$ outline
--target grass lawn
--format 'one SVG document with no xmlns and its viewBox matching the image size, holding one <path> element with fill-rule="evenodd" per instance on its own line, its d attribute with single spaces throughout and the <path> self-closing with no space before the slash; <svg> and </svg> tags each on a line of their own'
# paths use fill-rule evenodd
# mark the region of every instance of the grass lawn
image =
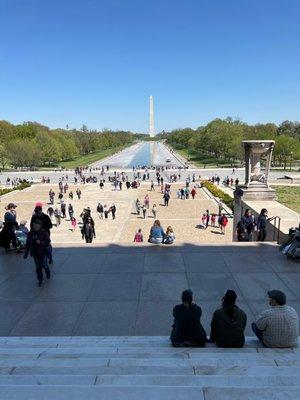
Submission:
<svg viewBox="0 0 300 400">
<path fill-rule="evenodd" d="M 300 213 L 300 187 L 292 186 L 273 186 L 273 189 L 275 189 L 278 199 L 279 202 L 291 209 L 299 213 Z"/>
<path fill-rule="evenodd" d="M 120 146 L 116 148 L 107 149 L 98 151 L 90 154 L 77 157 L 74 160 L 64 161 L 60 163 L 60 166 L 67 169 L 72 169 L 77 167 L 78 166 L 85 166 L 89 164 L 93 163 L 106 157 L 110 156 L 123 149 L 130 146 L 132 144 L 128 145 Z"/>
<path fill-rule="evenodd" d="M 231 163 L 221 160 L 209 155 L 200 153 L 189 149 L 178 149 L 174 148 L 176 152 L 177 152 L 181 155 L 186 158 L 189 158 L 192 163 L 196 166 L 200 168 L 209 167 L 231 167 Z"/>
</svg>

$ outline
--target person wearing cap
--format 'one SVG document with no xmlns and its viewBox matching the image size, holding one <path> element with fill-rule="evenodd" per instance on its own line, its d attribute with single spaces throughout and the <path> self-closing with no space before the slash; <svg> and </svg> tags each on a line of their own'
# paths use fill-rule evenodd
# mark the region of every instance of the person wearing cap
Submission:
<svg viewBox="0 0 300 400">
<path fill-rule="evenodd" d="M 222 307 L 214 312 L 211 324 L 210 342 L 215 343 L 219 347 L 225 347 L 240 348 L 244 346 L 245 340 L 244 332 L 247 322 L 247 317 L 244 311 L 235 304 L 237 296 L 234 290 L 227 290 L 222 300 Z"/>
<path fill-rule="evenodd" d="M 13 247 L 17 252 L 17 243 L 15 231 L 17 229 L 18 225 L 17 221 L 16 220 L 16 210 L 17 205 L 13 203 L 10 203 L 5 207 L 6 211 L 4 215 L 4 221 L 3 228 L 1 232 L 1 236 L 0 238 L 1 244 L 5 249 L 7 252 L 10 251 L 10 244 L 12 243 Z"/>
<path fill-rule="evenodd" d="M 189 289 L 182 292 L 182 304 L 176 305 L 173 310 L 174 323 L 172 327 L 172 331 L 170 337 L 171 342 L 174 347 L 204 347 L 207 340 L 206 333 L 200 321 L 202 313 L 201 307 L 193 302 L 193 292 Z"/>
<path fill-rule="evenodd" d="M 47 262 L 48 258 L 48 248 L 50 244 L 50 237 L 46 230 L 42 228 L 42 221 L 36 218 L 32 223 L 32 228 L 28 234 L 25 247 L 24 258 L 25 260 L 28 256 L 29 253 L 31 257 L 33 257 L 36 267 L 36 274 L 39 286 L 41 286 L 43 281 L 43 270 L 45 271 L 47 279 L 51 278 L 50 277 L 50 270 Z"/>
<path fill-rule="evenodd" d="M 299 318 L 297 313 L 294 308 L 286 305 L 286 296 L 281 290 L 272 290 L 268 292 L 270 308 L 262 312 L 258 317 L 255 322 L 252 323 L 252 330 L 264 346 L 274 348 L 285 348 L 296 347 L 298 346 L 299 324 Z"/>
</svg>

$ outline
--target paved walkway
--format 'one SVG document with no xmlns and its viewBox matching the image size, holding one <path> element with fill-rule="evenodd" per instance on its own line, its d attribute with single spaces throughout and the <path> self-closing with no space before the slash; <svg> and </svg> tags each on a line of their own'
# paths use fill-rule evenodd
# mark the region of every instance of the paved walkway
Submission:
<svg viewBox="0 0 300 400">
<path fill-rule="evenodd" d="M 75 194 L 76 186 L 71 184 L 69 190 L 73 190 L 74 196 L 73 204 L 77 220 L 81 221 L 79 216 L 84 207 L 90 206 L 96 226 L 96 243 L 127 242 L 133 242 L 134 233 L 141 227 L 146 241 L 154 220 L 151 211 L 153 204 L 157 204 L 157 216 L 165 230 L 169 224 L 173 227 L 178 242 L 227 243 L 232 242 L 232 220 L 230 219 L 225 236 L 221 234 L 219 228 L 208 227 L 207 231 L 199 228 L 202 214 L 208 209 L 213 213 L 217 213 L 218 209 L 216 203 L 207 197 L 202 189 L 198 189 L 195 200 L 181 200 L 177 198 L 177 191 L 181 184 L 172 184 L 171 189 L 171 199 L 168 207 L 164 207 L 160 187 L 156 185 L 154 191 L 150 192 L 150 182 L 142 183 L 139 189 L 125 189 L 115 191 L 111 184 L 106 183 L 104 190 L 100 190 L 99 184 L 88 184 L 79 186 L 82 191 L 82 197 L 80 201 Z M 5 204 L 13 200 L 18 206 L 17 211 L 18 221 L 24 219 L 30 221 L 35 202 L 39 201 L 43 202 L 45 212 L 48 207 L 48 192 L 51 187 L 58 195 L 58 185 L 38 184 L 26 190 L 9 194 L 0 205 L 0 216 L 4 211 Z M 53 227 L 51 237 L 53 243 L 82 243 L 79 227 L 72 233 L 69 218 L 63 221 L 59 228 Z M 111 213 L 108 220 L 100 220 L 96 212 L 96 208 L 98 201 L 109 206 L 114 203 L 117 208 L 116 220 L 111 220 Z M 146 194 L 150 196 L 150 207 L 145 220 L 140 216 L 135 214 L 135 202 L 138 197 L 142 203 Z M 67 205 L 69 199 L 67 194 L 65 201 Z M 55 206 L 60 207 L 56 202 Z"/>
<path fill-rule="evenodd" d="M 0 255 L 0 304 L 1 310 L 0 335 L 20 336 L 25 335 L 41 336 L 54 335 L 168 335 L 172 322 L 172 307 L 179 302 L 182 290 L 190 287 L 194 292 L 196 301 L 200 304 L 203 310 L 203 324 L 208 332 L 213 311 L 217 308 L 226 289 L 234 289 L 238 296 L 238 304 L 248 315 L 247 335 L 251 333 L 249 327 L 254 315 L 267 306 L 266 292 L 270 289 L 281 289 L 287 294 L 288 302 L 300 312 L 300 275 L 299 264 L 289 261 L 277 251 L 276 246 L 268 244 L 176 245 L 169 247 L 143 245 L 137 246 L 112 244 L 108 245 L 93 245 L 89 248 L 74 244 L 70 246 L 63 243 L 55 246 L 52 270 L 52 279 L 39 288 L 36 281 L 32 259 L 24 261 L 21 254 Z"/>
</svg>

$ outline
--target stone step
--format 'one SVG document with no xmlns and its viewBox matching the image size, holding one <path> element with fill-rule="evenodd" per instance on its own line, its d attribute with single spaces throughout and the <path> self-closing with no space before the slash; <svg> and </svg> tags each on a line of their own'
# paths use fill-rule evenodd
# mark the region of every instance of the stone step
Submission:
<svg viewBox="0 0 300 400">
<path fill-rule="evenodd" d="M 132 400 L 140 399 L 147 400 L 174 400 L 205 400 L 238 400 L 243 399 L 260 400 L 264 399 L 281 400 L 298 400 L 300 396 L 300 387 L 281 387 L 267 388 L 263 387 L 251 388 L 246 387 L 240 388 L 226 388 L 222 387 L 218 388 L 204 387 L 173 387 L 167 386 L 163 387 L 143 386 L 138 387 L 126 386 L 118 386 L 114 387 L 106 386 L 93 386 L 89 387 L 81 386 L 44 386 L 0 386 L 0 396 L 1 400 L 22 400 L 26 399 L 35 400 L 64 400 L 68 399 L 77 400 L 92 400 L 96 399 L 125 400 L 131 399 Z"/>
<path fill-rule="evenodd" d="M 211 353 L 204 356 L 200 354 L 191 354 L 190 357 L 152 357 L 140 355 L 140 357 L 128 357 L 124 354 L 120 356 L 115 353 L 113 357 L 102 355 L 92 355 L 88 357 L 84 354 L 79 354 L 76 356 L 68 354 L 61 354 L 49 355 L 45 354 L 39 355 L 26 354 L 22 355 L 8 354 L 4 357 L 0 358 L 0 367 L 37 366 L 64 366 L 68 367 L 79 366 L 110 366 L 126 366 L 144 367 L 161 366 L 167 368 L 176 366 L 177 367 L 220 366 L 224 365 L 229 366 L 241 366 L 264 365 L 276 366 L 293 365 L 300 365 L 300 353 L 290 354 L 265 354 L 261 353 L 251 354 L 231 354 Z"/>
<path fill-rule="evenodd" d="M 216 376 L 176 375 L 173 376 L 163 375 L 103 375 L 105 376 L 96 375 L 0 375 L 0 386 L 18 385 L 22 385 L 26 386 L 31 385 L 45 385 L 68 386 L 78 385 L 89 386 L 97 385 L 98 386 L 157 386 L 206 387 L 258 387 L 291 386 L 299 386 L 299 375 L 281 376 L 282 377 L 268 375 L 264 376 L 232 376 L 228 375 Z"/>
<path fill-rule="evenodd" d="M 169 338 L 166 336 L 83 336 L 85 337 L 79 336 L 45 336 L 33 337 L 26 336 L 22 337 L 0 337 L 0 345 L 12 343 L 12 344 L 19 343 L 29 343 L 36 344 L 43 343 L 54 344 L 52 343 L 60 344 L 71 343 L 75 344 L 88 343 L 92 344 L 103 343 L 111 343 L 144 344 L 149 345 L 154 343 L 159 344 L 170 344 Z M 246 345 L 250 344 L 251 345 L 256 343 L 257 345 L 257 341 L 254 337 L 248 336 L 250 337 L 246 337 Z"/>
<path fill-rule="evenodd" d="M 71 366 L 60 365 L 50 366 L 25 366 L 14 367 L 0 367 L 0 375 L 88 375 L 162 375 L 166 376 L 179 375 L 218 375 L 259 376 L 289 376 L 296 375 L 300 377 L 300 370 L 299 366 L 289 366 L 241 365 L 229 366 L 225 365 L 217 366 L 206 365 L 198 366 L 194 368 L 190 366 L 175 366 L 167 368 L 163 366 L 145 366 L 141 367 L 137 366 L 77 366 L 79 365 Z"/>
<path fill-rule="evenodd" d="M 60 348 L 54 347 L 23 347 L 0 347 L 0 353 L 1 357 L 8 355 L 51 355 L 59 354 L 66 355 L 86 355 L 87 357 L 96 355 L 101 356 L 129 356 L 138 356 L 143 355 L 151 357 L 163 357 L 184 356 L 210 354 L 245 354 L 270 353 L 275 354 L 286 353 L 298 353 L 300 349 L 280 349 L 268 352 L 269 349 L 246 348 L 240 349 L 224 349 L 215 347 L 205 348 L 176 348 L 168 347 L 159 349 L 155 349 L 148 347 L 114 347 L 110 346 L 104 347 L 80 347 L 74 348 L 64 347 Z"/>
<path fill-rule="evenodd" d="M 287 387 L 263 388 L 258 387 L 256 388 L 204 388 L 203 392 L 205 400 L 216 400 L 220 399 L 225 400 L 249 400 L 262 400 L 266 399 L 279 400 L 298 400 L 300 397 L 300 387 L 296 387 L 288 388 Z"/>
<path fill-rule="evenodd" d="M 35 400 L 64 400 L 68 399 L 77 400 L 97 400 L 101 399 L 118 400 L 158 400 L 186 400 L 204 400 L 202 388 L 174 387 L 155 387 L 151 386 L 137 387 L 118 387 L 92 386 L 88 387 L 82 386 L 44 386 L 0 386 L 0 396 L 1 400 L 22 400 L 26 399 Z"/>
</svg>

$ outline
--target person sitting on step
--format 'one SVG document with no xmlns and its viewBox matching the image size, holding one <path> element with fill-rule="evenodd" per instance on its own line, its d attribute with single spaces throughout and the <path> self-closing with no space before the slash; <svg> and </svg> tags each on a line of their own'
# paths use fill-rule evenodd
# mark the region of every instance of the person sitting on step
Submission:
<svg viewBox="0 0 300 400">
<path fill-rule="evenodd" d="M 299 326 L 299 318 L 295 309 L 286 305 L 286 296 L 281 290 L 270 290 L 268 292 L 270 308 L 262 312 L 258 317 L 255 322 L 252 323 L 252 330 L 265 347 L 278 348 L 285 348 L 296 347 L 298 346 Z"/>
<path fill-rule="evenodd" d="M 207 339 L 206 333 L 200 321 L 202 313 L 201 307 L 196 304 L 193 300 L 193 292 L 189 289 L 182 292 L 182 304 L 175 306 L 173 310 L 174 323 L 172 327 L 172 331 L 170 337 L 171 342 L 174 347 L 204 347 Z"/>
<path fill-rule="evenodd" d="M 245 342 L 244 330 L 246 329 L 247 317 L 244 311 L 235 305 L 237 296 L 234 290 L 227 290 L 222 300 L 222 307 L 214 312 L 211 324 L 210 342 L 215 343 L 219 347 L 226 347 L 239 348 L 244 346 Z"/>
</svg>

